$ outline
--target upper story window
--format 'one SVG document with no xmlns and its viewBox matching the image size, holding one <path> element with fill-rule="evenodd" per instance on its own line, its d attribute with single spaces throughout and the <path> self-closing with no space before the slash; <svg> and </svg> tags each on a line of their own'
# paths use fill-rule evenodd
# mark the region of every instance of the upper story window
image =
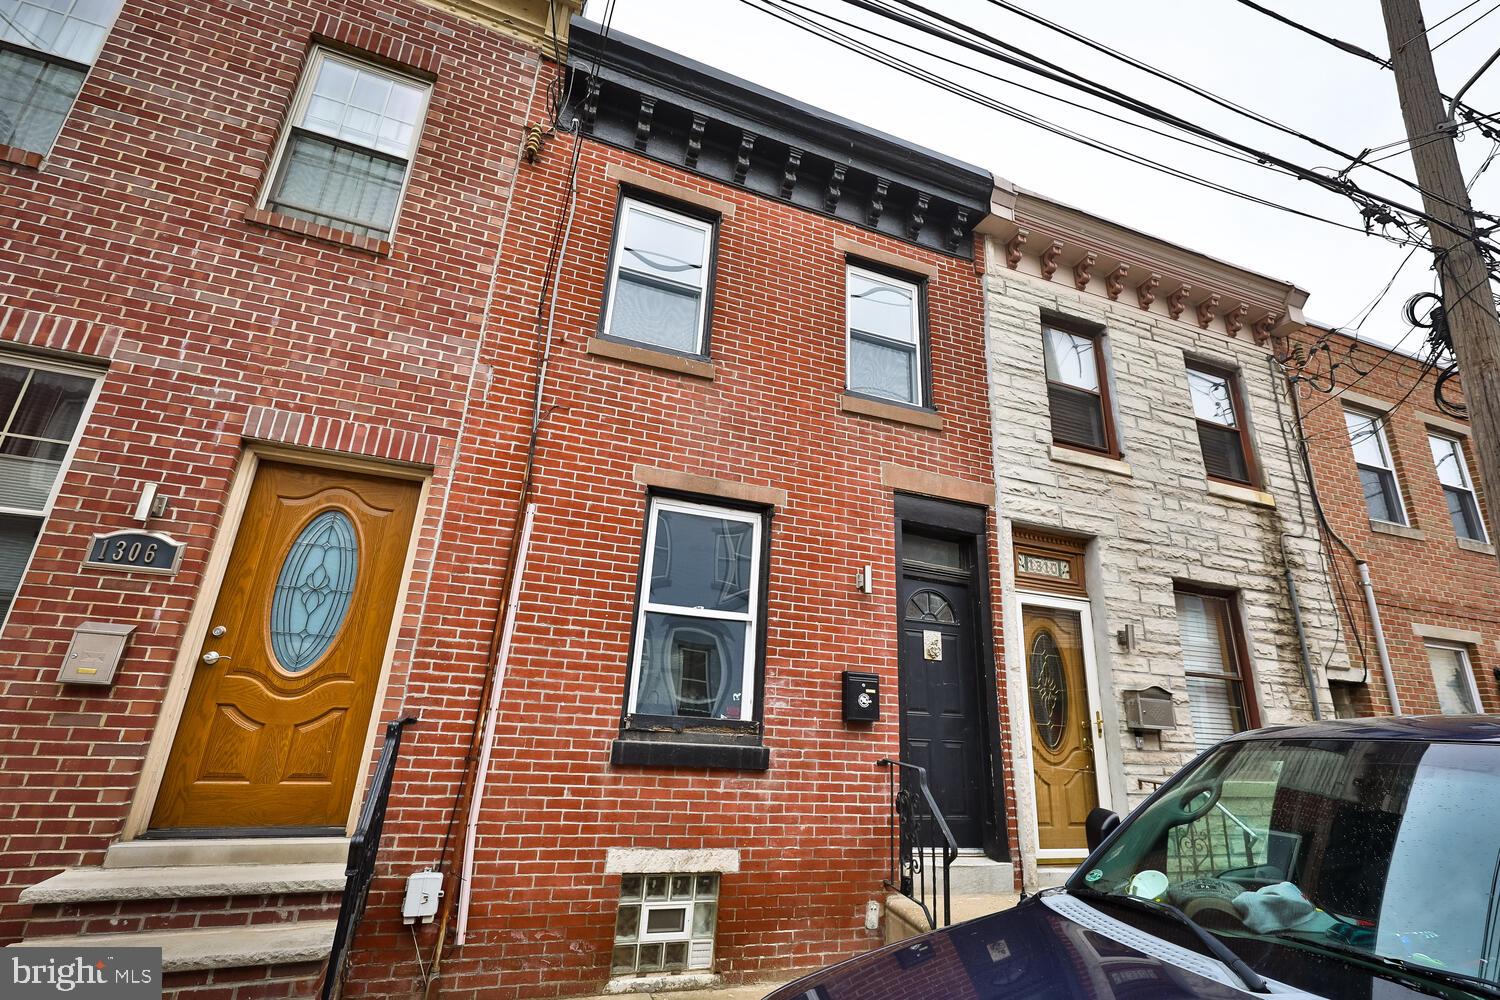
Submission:
<svg viewBox="0 0 1500 1000">
<path fill-rule="evenodd" d="M 1462 443 L 1459 439 L 1434 433 L 1428 435 L 1438 477 L 1444 492 L 1453 526 L 1459 538 L 1482 542 L 1488 540 L 1465 458 Z"/>
<path fill-rule="evenodd" d="M 1372 520 L 1405 525 L 1406 517 L 1384 428 L 1384 417 L 1349 409 L 1345 409 L 1346 423 L 1369 514 Z"/>
<path fill-rule="evenodd" d="M 46 154 L 54 143 L 121 6 L 121 0 L 0 0 L 0 145 Z"/>
<path fill-rule="evenodd" d="M 1175 594 L 1179 633 L 1195 742 L 1199 750 L 1205 750 L 1227 736 L 1251 728 L 1252 722 L 1244 656 L 1244 646 L 1232 599 L 1179 588 Z"/>
<path fill-rule="evenodd" d="M 61 473 L 78 435 L 84 414 L 96 388 L 97 378 L 68 368 L 0 360 L 0 623 L 8 613 L 53 499 Z"/>
<path fill-rule="evenodd" d="M 1252 479 L 1251 457 L 1242 417 L 1242 404 L 1236 377 L 1232 372 L 1196 362 L 1188 362 L 1187 375 L 1201 451 L 1207 473 L 1210 477 L 1249 485 Z"/>
<path fill-rule="evenodd" d="M 1054 443 L 1114 454 L 1115 448 L 1108 403 L 1107 375 L 1102 356 L 1102 334 L 1064 329 L 1049 325 L 1043 329 L 1044 359 Z"/>
<path fill-rule="evenodd" d="M 680 354 L 707 356 L 707 320 L 715 230 L 713 222 L 634 198 L 622 198 L 617 222 L 602 333 L 606 336 Z"/>
<path fill-rule="evenodd" d="M 846 271 L 847 389 L 855 393 L 919 407 L 928 406 L 928 377 L 922 315 L 922 285 L 850 263 Z"/>
<path fill-rule="evenodd" d="M 281 139 L 263 206 L 280 214 L 382 240 L 390 238 L 411 169 L 430 94 L 430 85 L 318 47 L 312 53 Z"/>
<path fill-rule="evenodd" d="M 627 714 L 723 721 L 753 721 L 759 639 L 760 595 L 763 584 L 761 549 L 763 518 L 759 513 L 654 497 L 650 506 Z"/>
</svg>

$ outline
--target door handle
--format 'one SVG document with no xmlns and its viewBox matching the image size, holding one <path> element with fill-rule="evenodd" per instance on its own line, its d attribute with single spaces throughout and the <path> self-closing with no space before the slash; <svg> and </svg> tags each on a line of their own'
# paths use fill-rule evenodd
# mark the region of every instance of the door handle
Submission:
<svg viewBox="0 0 1500 1000">
<path fill-rule="evenodd" d="M 1095 719 L 1097 731 L 1097 735 L 1102 738 L 1104 734 L 1104 723 L 1102 719 L 1102 714 L 1096 710 L 1095 715 Z"/>
<path fill-rule="evenodd" d="M 204 664 L 211 666 L 222 660 L 228 660 L 231 658 L 216 651 L 210 651 L 203 654 L 201 659 Z"/>
</svg>

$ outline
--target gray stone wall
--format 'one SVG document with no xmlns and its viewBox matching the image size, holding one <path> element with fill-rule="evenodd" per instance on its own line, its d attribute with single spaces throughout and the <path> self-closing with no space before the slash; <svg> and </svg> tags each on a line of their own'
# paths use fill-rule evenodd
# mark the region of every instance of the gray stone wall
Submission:
<svg viewBox="0 0 1500 1000">
<path fill-rule="evenodd" d="M 1004 251 L 992 242 L 987 257 L 987 342 L 999 510 L 1002 518 L 1007 666 L 1023 859 L 1034 830 L 1024 661 L 1010 541 L 1012 525 L 1089 535 L 1088 569 L 1097 677 L 1104 722 L 1110 806 L 1122 810 L 1133 806 L 1196 754 L 1175 617 L 1174 580 L 1236 589 L 1250 654 L 1249 677 L 1265 725 L 1311 718 L 1311 705 L 1284 580 L 1279 537 L 1283 532 L 1301 603 L 1321 703 L 1331 717 L 1325 672 L 1348 669 L 1301 466 L 1281 422 L 1287 407 L 1284 384 L 1269 368 L 1269 349 L 1255 344 L 1248 329 L 1233 339 L 1220 330 L 1200 330 L 1187 312 L 1180 321 L 1138 308 L 1131 288 L 1115 303 L 1102 294 L 1075 291 L 1066 268 L 1047 282 L 1028 257 L 1017 271 L 1006 267 Z M 1044 311 L 1103 326 L 1121 454 L 1119 463 L 1101 462 L 1052 446 L 1040 331 Z M 1205 476 L 1185 374 L 1188 355 L 1238 370 L 1263 492 L 1212 487 Z M 1124 726 L 1120 691 L 1157 684 L 1173 692 L 1177 728 L 1138 741 Z M 1128 623 L 1136 628 L 1137 646 L 1122 650 L 1114 634 Z"/>
</svg>

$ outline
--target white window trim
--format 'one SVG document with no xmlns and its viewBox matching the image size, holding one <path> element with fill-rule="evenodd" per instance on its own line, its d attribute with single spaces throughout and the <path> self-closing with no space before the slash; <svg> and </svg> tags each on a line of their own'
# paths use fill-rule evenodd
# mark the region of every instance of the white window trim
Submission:
<svg viewBox="0 0 1500 1000">
<path fill-rule="evenodd" d="M 716 226 L 709 221 L 661 207 L 648 201 L 626 195 L 621 199 L 613 236 L 608 283 L 608 292 L 601 335 L 613 340 L 667 353 L 677 353 L 672 349 L 613 333 L 612 326 L 619 274 L 623 266 L 622 242 L 624 238 L 630 213 L 637 212 L 695 229 L 704 234 L 704 258 L 699 270 L 697 286 L 698 300 L 694 346 L 691 356 L 707 357 L 707 347 L 705 340 L 708 297 L 715 254 Z M 690 287 L 687 282 L 676 282 L 684 287 Z M 669 280 L 654 276 L 653 280 Z"/>
<path fill-rule="evenodd" d="M 911 291 L 912 298 L 911 321 L 912 338 L 910 343 L 897 340 L 872 331 L 860 331 L 863 335 L 914 349 L 915 367 L 915 399 L 909 402 L 870 395 L 882 402 L 927 408 L 928 382 L 927 362 L 922 335 L 922 289 L 918 282 L 898 277 L 852 263 L 847 263 L 845 287 L 845 356 L 846 362 L 845 391 L 860 393 L 850 386 L 849 360 L 852 355 L 853 333 L 849 277 L 855 275 L 884 284 L 903 286 Z"/>
<path fill-rule="evenodd" d="M 35 518 L 41 522 L 37 540 L 45 530 L 70 469 L 99 397 L 106 373 L 100 369 L 39 359 L 0 352 L 0 362 L 28 368 L 58 372 L 93 379 L 92 388 L 79 417 L 79 421 L 42 510 L 38 511 L 0 505 L 0 514 Z M 18 582 L 15 596 L 19 597 L 26 582 L 37 551 L 35 544 L 28 556 Z M 7 624 L 9 614 L 15 603 L 14 599 L 0 620 L 0 630 Z"/>
<path fill-rule="evenodd" d="M 1468 647 L 1462 644 L 1429 640 L 1424 641 L 1424 652 L 1435 648 L 1456 652 L 1462 667 L 1474 708 L 1475 713 L 1484 713 L 1484 707 L 1474 675 L 1473 666 Z M 1437 678 L 1433 673 L 1430 653 L 1428 653 L 1428 672 L 1437 685 Z"/>
<path fill-rule="evenodd" d="M 57 133 L 47 145 L 46 149 L 26 149 L 25 151 L 39 154 L 44 158 L 50 156 L 73 114 L 80 96 L 91 80 L 101 54 L 108 43 L 118 21 L 124 6 L 124 0 L 117 0 L 113 15 L 107 25 L 98 50 L 86 66 L 84 77 L 80 83 L 78 93 L 74 95 Z M 56 62 L 75 67 L 85 65 L 74 60 L 32 46 L 14 42 L 7 42 L 17 48 L 49 62 Z"/>
<path fill-rule="evenodd" d="M 635 622 L 635 647 L 632 654 L 627 714 L 636 714 L 646 631 L 646 617 L 649 612 L 724 621 L 739 621 L 747 624 L 742 675 L 740 721 L 755 721 L 756 666 L 760 639 L 759 619 L 764 521 L 763 514 L 653 496 L 647 509 L 648 529 L 638 585 L 638 609 Z M 654 569 L 658 512 L 672 511 L 723 520 L 732 520 L 753 525 L 749 592 L 746 612 L 727 612 L 652 603 L 649 598 Z"/>
<path fill-rule="evenodd" d="M 1473 502 L 1481 536 L 1473 541 L 1489 543 L 1489 532 L 1477 491 L 1475 490 L 1464 450 L 1464 441 L 1461 437 L 1429 428 L 1428 433 L 1430 451 L 1430 441 L 1435 438 L 1452 444 L 1458 461 L 1459 470 L 1465 485 L 1461 487 L 1454 487 L 1439 481 L 1440 486 L 1446 493 L 1446 489 L 1461 489 L 1466 490 Z"/>
<path fill-rule="evenodd" d="M 313 86 L 324 62 L 329 58 L 399 83 L 420 88 L 422 92 L 421 110 L 415 127 L 389 232 L 384 238 L 384 242 L 395 242 L 413 169 L 425 130 L 433 84 L 429 81 L 418 77 L 391 71 L 369 61 L 321 46 L 315 46 L 303 66 L 291 106 L 281 128 L 275 148 L 262 181 L 256 204 L 257 209 L 270 211 L 269 204 L 274 187 L 282 171 L 286 149 L 294 128 L 300 128 L 312 95 Z M 346 140 L 338 140 L 387 156 L 392 154 Z"/>
<path fill-rule="evenodd" d="M 1392 521 L 1379 518 L 1369 515 L 1371 521 L 1410 527 L 1410 518 L 1399 476 L 1394 465 L 1394 458 L 1386 432 L 1388 414 L 1372 412 L 1356 407 L 1345 406 L 1343 411 L 1347 414 L 1353 414 L 1371 423 L 1382 454 L 1387 464 L 1379 467 L 1390 474 L 1396 496 L 1400 520 Z M 1356 468 L 1363 464 L 1354 452 L 1354 441 L 1350 437 L 1351 455 L 1355 459 Z M 1368 515 L 1368 503 L 1366 509 Z"/>
</svg>

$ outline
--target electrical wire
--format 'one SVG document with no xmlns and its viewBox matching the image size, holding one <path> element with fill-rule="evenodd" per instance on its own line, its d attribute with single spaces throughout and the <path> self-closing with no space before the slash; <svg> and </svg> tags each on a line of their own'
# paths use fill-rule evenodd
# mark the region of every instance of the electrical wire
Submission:
<svg viewBox="0 0 1500 1000">
<path fill-rule="evenodd" d="M 1500 8 L 1500 3 L 1496 3 L 1471 21 L 1431 47 L 1433 53 L 1458 37 Z"/>
</svg>

